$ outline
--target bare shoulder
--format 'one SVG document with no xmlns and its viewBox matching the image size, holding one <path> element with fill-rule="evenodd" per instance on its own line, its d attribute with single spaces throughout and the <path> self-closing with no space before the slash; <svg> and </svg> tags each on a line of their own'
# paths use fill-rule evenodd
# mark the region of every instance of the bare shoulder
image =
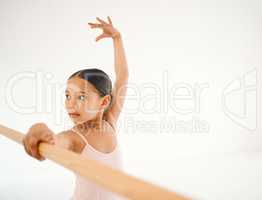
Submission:
<svg viewBox="0 0 262 200">
<path fill-rule="evenodd" d="M 55 135 L 55 145 L 60 146 L 58 147 L 64 148 L 69 150 L 73 150 L 74 146 L 74 141 L 72 135 L 69 131 L 62 131 Z"/>
<path fill-rule="evenodd" d="M 69 140 L 71 141 L 72 149 L 70 149 L 76 153 L 81 153 L 85 145 L 85 142 L 73 131 L 69 129 L 69 130 L 64 131 L 63 133 L 68 139 Z"/>
<path fill-rule="evenodd" d="M 97 131 L 91 132 L 88 134 L 87 134 L 86 138 L 89 144 L 90 145 L 95 149 L 103 153 L 108 153 L 112 152 L 115 148 L 117 144 L 116 141 L 116 137 L 114 129 L 110 126 L 110 124 L 105 121 L 103 121 L 103 128 L 98 133 Z"/>
<path fill-rule="evenodd" d="M 117 140 L 115 131 L 114 127 L 111 126 L 111 124 L 104 120 L 103 123 L 103 128 L 101 132 L 93 132 L 91 131 L 83 135 L 88 143 L 94 148 L 98 151 L 102 152 L 103 153 L 108 153 L 112 152 L 115 148 L 117 144 Z M 76 153 L 81 153 L 83 150 L 85 146 L 85 141 L 77 134 L 73 131 L 69 129 L 58 134 L 62 137 L 67 138 L 65 139 L 71 142 L 70 146 L 71 146 L 70 150 L 74 151 Z"/>
<path fill-rule="evenodd" d="M 72 151 L 76 153 L 80 153 L 83 149 L 85 145 L 84 141 L 77 135 L 71 130 L 70 129 L 61 132 L 56 135 L 56 145 L 60 147 L 65 148 Z"/>
</svg>

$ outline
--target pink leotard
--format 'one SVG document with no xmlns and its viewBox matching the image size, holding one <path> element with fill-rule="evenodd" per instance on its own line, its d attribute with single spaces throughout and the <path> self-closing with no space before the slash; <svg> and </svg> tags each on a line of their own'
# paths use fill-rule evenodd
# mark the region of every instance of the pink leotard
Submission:
<svg viewBox="0 0 262 200">
<path fill-rule="evenodd" d="M 122 200 L 127 198 L 121 197 L 121 196 L 114 193 L 88 180 L 76 173 L 75 174 L 76 177 L 75 182 L 75 188 L 73 194 L 73 195 L 70 200 Z M 91 146 L 83 135 L 75 130 L 71 129 L 71 130 L 82 138 L 86 145 L 81 153 L 81 155 L 87 156 L 88 158 L 97 160 L 98 161 L 103 162 L 103 164 L 106 164 L 113 168 L 120 170 L 122 170 L 123 166 L 122 165 L 122 159 L 119 144 L 117 144 L 115 148 L 112 152 L 108 153 L 104 153 L 97 150 L 92 146 Z"/>
</svg>

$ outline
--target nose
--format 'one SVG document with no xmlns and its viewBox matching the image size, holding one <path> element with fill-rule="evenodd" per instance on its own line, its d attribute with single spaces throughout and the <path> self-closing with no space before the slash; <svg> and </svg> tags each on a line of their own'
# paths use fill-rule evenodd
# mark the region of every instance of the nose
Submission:
<svg viewBox="0 0 262 200">
<path fill-rule="evenodd" d="M 77 108 L 76 110 L 77 105 L 76 105 L 75 101 L 70 99 L 71 100 L 66 100 L 65 103 L 66 108 L 68 111 L 69 112 L 76 112 Z"/>
</svg>

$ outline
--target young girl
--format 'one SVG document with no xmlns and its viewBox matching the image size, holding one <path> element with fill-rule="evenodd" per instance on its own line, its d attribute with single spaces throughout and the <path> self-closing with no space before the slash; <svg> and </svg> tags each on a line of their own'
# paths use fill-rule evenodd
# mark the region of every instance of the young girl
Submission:
<svg viewBox="0 0 262 200">
<path fill-rule="evenodd" d="M 103 38 L 112 38 L 114 47 L 116 80 L 113 88 L 109 76 L 101 70 L 93 68 L 81 70 L 76 72 L 69 77 L 67 81 L 67 88 L 65 92 L 66 97 L 65 104 L 68 114 L 75 125 L 70 129 L 57 134 L 55 134 L 43 123 L 37 123 L 31 126 L 23 141 L 25 151 L 31 156 L 41 161 L 46 159 L 38 153 L 38 146 L 39 142 L 46 142 L 87 156 L 102 162 L 114 168 L 122 169 L 121 157 L 116 136 L 116 124 L 123 106 L 126 93 L 126 86 L 128 79 L 128 69 L 123 46 L 121 35 L 119 31 L 114 27 L 109 16 L 107 22 L 97 17 L 98 23 L 88 23 L 91 28 L 99 28 L 103 30 L 102 34 L 96 38 L 96 42 Z M 97 185 L 83 178 L 79 174 L 75 173 L 76 177 L 75 185 L 75 189 L 71 200 L 108 200 L 116 199 L 117 195 L 112 193 Z"/>
</svg>

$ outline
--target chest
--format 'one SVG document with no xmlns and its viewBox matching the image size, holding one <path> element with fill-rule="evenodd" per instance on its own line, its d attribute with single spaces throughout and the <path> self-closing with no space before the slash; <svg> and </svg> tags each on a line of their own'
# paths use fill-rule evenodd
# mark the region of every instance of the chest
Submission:
<svg viewBox="0 0 262 200">
<path fill-rule="evenodd" d="M 86 142 L 92 147 L 93 148 L 98 151 L 102 153 L 109 153 L 113 151 L 117 144 L 117 141 L 116 136 L 114 130 L 109 128 L 105 128 L 105 129 L 98 131 L 94 130 L 90 130 L 86 132 L 83 134 L 81 135 L 85 138 L 78 137 L 80 136 L 75 133 L 74 136 L 75 144 L 75 148 L 74 148 L 76 153 L 81 153 L 84 149 L 86 147 Z M 85 142 L 84 140 L 85 139 L 87 141 Z"/>
</svg>

